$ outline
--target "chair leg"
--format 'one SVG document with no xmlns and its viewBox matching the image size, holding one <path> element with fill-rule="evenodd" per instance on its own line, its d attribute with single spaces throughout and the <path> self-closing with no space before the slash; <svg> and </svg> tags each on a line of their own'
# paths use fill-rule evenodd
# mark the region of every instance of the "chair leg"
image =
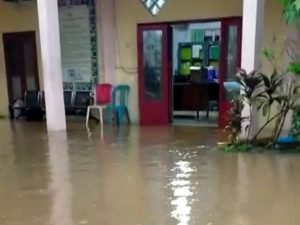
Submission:
<svg viewBox="0 0 300 225">
<path fill-rule="evenodd" d="M 210 106 L 209 101 L 207 107 L 206 117 L 209 118 Z"/>
<path fill-rule="evenodd" d="M 102 127 L 104 122 L 103 121 L 103 108 L 101 108 L 103 107 L 99 108 L 99 113 L 100 119 L 99 117 L 100 121 L 100 123 Z"/>
<path fill-rule="evenodd" d="M 105 116 L 106 121 L 107 119 L 108 124 L 111 124 L 112 122 L 113 112 L 113 108 L 110 106 L 108 106 L 105 110 L 105 114 L 104 112 Z"/>
<path fill-rule="evenodd" d="M 122 124 L 123 120 L 123 109 L 122 108 L 118 108 L 116 111 L 117 115 L 116 114 L 117 118 L 117 124 L 120 125 Z"/>
<path fill-rule="evenodd" d="M 86 122 L 86 126 L 88 126 L 88 124 L 90 116 L 90 107 L 87 108 Z"/>
<path fill-rule="evenodd" d="M 128 124 L 131 124 L 131 121 L 129 112 L 127 107 L 126 106 L 125 110 L 127 118 Z"/>
</svg>

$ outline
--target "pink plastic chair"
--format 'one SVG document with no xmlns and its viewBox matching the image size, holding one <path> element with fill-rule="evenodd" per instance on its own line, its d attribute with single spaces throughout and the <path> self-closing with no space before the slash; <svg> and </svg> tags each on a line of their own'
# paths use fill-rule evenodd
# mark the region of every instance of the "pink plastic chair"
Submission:
<svg viewBox="0 0 300 225">
<path fill-rule="evenodd" d="M 111 104 L 112 94 L 112 86 L 111 84 L 107 84 L 103 83 L 105 84 L 97 84 L 97 85 L 94 91 L 94 104 L 89 106 L 88 105 L 86 120 L 86 125 L 88 126 L 89 119 L 90 117 L 90 113 L 92 109 L 97 109 L 99 110 L 100 122 L 102 126 L 103 124 L 103 109 L 104 109 L 109 105 Z"/>
</svg>

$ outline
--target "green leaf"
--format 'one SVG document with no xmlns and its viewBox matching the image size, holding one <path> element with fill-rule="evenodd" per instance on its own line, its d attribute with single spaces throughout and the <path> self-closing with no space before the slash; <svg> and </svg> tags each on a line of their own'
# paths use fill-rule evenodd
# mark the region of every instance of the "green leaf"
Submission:
<svg viewBox="0 0 300 225">
<path fill-rule="evenodd" d="M 262 104 L 257 105 L 257 109 L 258 111 L 262 109 L 261 108 L 266 104 L 264 103 L 260 103 Z"/>
<path fill-rule="evenodd" d="M 272 83 L 273 83 L 279 80 L 281 80 L 280 77 L 277 72 L 276 68 L 275 67 L 271 76 L 271 80 L 270 78 L 271 82 Z"/>
<path fill-rule="evenodd" d="M 297 10 L 300 10 L 300 0 L 295 0 L 294 5 Z"/>
<path fill-rule="evenodd" d="M 268 88 L 272 87 L 271 86 L 271 84 L 269 78 L 265 75 L 261 73 L 260 75 L 262 78 L 264 85 Z"/>
<path fill-rule="evenodd" d="M 266 49 L 266 47 L 263 51 L 263 54 L 267 59 L 273 61 L 271 60 L 275 60 L 276 56 L 275 58 L 275 50 L 273 49 Z"/>
<path fill-rule="evenodd" d="M 269 110 L 269 105 L 268 104 L 264 104 L 264 107 L 263 105 L 262 110 L 263 116 L 266 116 L 268 114 Z"/>
<path fill-rule="evenodd" d="M 299 92 L 300 86 L 300 85 L 298 85 L 294 87 L 293 93 L 296 94 Z"/>
<path fill-rule="evenodd" d="M 299 19 L 300 14 L 299 13 L 299 9 L 297 9 L 298 5 L 298 2 L 296 6 L 295 1 L 296 0 L 293 0 L 291 1 L 287 4 L 284 7 L 283 14 L 285 18 L 287 23 L 290 24 L 294 22 L 298 17 Z"/>
<path fill-rule="evenodd" d="M 294 74 L 299 76 L 300 74 L 300 61 L 293 61 L 295 62 L 291 62 L 288 66 L 288 72 L 294 73 Z"/>
</svg>

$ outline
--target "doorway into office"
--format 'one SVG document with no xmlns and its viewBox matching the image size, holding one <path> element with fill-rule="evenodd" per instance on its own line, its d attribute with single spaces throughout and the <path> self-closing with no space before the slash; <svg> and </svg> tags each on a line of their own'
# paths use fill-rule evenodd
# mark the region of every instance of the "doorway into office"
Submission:
<svg viewBox="0 0 300 225">
<path fill-rule="evenodd" d="M 228 84 L 234 83 L 234 77 L 236 70 L 240 65 L 241 41 L 241 18 L 238 17 L 216 20 L 204 21 L 174 22 L 147 24 L 138 24 L 138 53 L 139 103 L 140 121 L 141 125 L 162 125 L 173 124 L 192 125 L 213 126 L 224 128 L 226 124 L 227 117 L 231 102 L 230 95 L 226 87 L 233 86 Z"/>
<path fill-rule="evenodd" d="M 219 79 L 218 79 L 220 59 L 221 22 L 218 21 L 214 22 L 201 22 L 177 23 L 171 25 L 171 51 L 172 61 L 171 82 L 172 110 L 171 114 L 173 124 L 186 125 L 214 126 L 217 127 L 219 110 Z"/>
</svg>

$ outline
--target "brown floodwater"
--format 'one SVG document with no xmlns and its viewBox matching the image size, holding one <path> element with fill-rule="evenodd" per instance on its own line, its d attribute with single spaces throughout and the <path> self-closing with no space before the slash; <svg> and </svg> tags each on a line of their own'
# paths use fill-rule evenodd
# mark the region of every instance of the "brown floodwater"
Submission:
<svg viewBox="0 0 300 225">
<path fill-rule="evenodd" d="M 69 124 L 68 133 L 53 133 L 48 136 L 43 124 L 21 122 L 11 123 L 2 119 L 0 126 L 0 225 L 175 225 L 300 225 L 300 156 L 273 152 L 261 153 L 224 153 L 216 148 L 216 142 L 223 132 L 210 128 L 174 127 L 124 127 L 120 129 L 108 126 L 103 130 L 96 124 L 92 125 L 89 133 L 85 128 L 83 123 L 73 122 Z"/>
</svg>

